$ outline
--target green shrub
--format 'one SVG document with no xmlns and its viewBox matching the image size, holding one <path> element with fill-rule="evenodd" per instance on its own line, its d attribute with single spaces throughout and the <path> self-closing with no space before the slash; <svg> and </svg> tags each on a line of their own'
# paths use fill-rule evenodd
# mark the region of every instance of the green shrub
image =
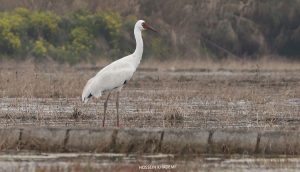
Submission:
<svg viewBox="0 0 300 172">
<path fill-rule="evenodd" d="M 13 14 L 6 12 L 0 14 L 0 48 L 1 46 L 2 53 L 12 54 L 19 51 L 21 47 L 21 40 L 20 36 L 23 36 L 19 33 L 24 29 L 24 25 L 26 24 L 26 22 L 23 17 L 17 14 Z"/>
<path fill-rule="evenodd" d="M 18 56 L 25 56 L 29 55 L 40 59 L 44 59 L 41 57 L 49 57 L 57 61 L 62 62 L 75 63 L 82 60 L 91 60 L 96 57 L 109 56 L 115 59 L 125 55 L 133 51 L 134 45 L 134 39 L 132 30 L 137 19 L 134 15 L 122 17 L 116 12 L 99 12 L 93 13 L 82 10 L 64 15 L 58 15 L 50 11 L 31 11 L 25 8 L 17 8 L 11 11 L 0 12 L 0 56 L 14 58 Z M 154 38 L 150 37 L 146 38 L 151 42 L 149 50 L 154 56 L 166 56 L 169 47 L 164 43 L 164 38 Z"/>
<path fill-rule="evenodd" d="M 38 39 L 40 40 L 36 40 L 34 44 L 33 50 L 33 54 L 38 57 L 41 57 L 46 56 L 46 55 L 48 51 L 47 47 L 46 46 L 47 43 L 42 39 Z"/>
<path fill-rule="evenodd" d="M 95 14 L 93 20 L 93 25 L 95 26 L 89 27 L 93 29 L 92 33 L 93 32 L 95 35 L 99 35 L 103 36 L 108 42 L 111 47 L 116 48 L 120 45 L 118 45 L 119 38 L 120 40 L 120 35 L 122 24 L 120 15 L 117 13 L 107 12 L 109 13 L 104 12 L 100 12 Z"/>
<path fill-rule="evenodd" d="M 31 13 L 29 17 L 29 25 L 30 23 L 29 34 L 34 38 L 32 39 L 37 39 L 41 37 L 42 37 L 46 40 L 49 41 L 53 40 L 53 38 L 56 32 L 58 32 L 58 25 L 61 19 L 59 16 L 51 12 L 47 11 L 46 12 L 42 11 L 35 11 Z"/>
<path fill-rule="evenodd" d="M 106 13 L 102 14 L 105 29 L 107 32 L 107 33 L 111 39 L 115 40 L 118 39 L 120 32 L 121 26 L 122 26 L 121 22 L 120 15 L 116 13 Z"/>
<path fill-rule="evenodd" d="M 83 27 L 76 27 L 78 28 L 74 28 L 71 32 L 71 37 L 72 41 L 71 46 L 71 50 L 77 53 L 78 54 L 86 52 L 89 52 L 93 46 L 93 38 L 91 34 L 89 32 L 87 28 Z"/>
</svg>

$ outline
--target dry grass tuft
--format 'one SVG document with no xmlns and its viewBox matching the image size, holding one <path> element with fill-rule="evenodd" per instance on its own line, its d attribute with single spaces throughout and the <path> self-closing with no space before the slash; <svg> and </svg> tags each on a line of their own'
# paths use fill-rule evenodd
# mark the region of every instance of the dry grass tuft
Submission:
<svg viewBox="0 0 300 172">
<path fill-rule="evenodd" d="M 77 108 L 79 107 L 75 106 L 73 107 L 72 118 L 76 120 L 82 115 L 82 112 Z"/>
<path fill-rule="evenodd" d="M 169 124 L 171 126 L 179 126 L 183 124 L 184 120 L 184 111 L 182 109 L 178 108 L 170 108 L 172 109 L 167 109 L 166 112 L 163 112 L 164 116 L 164 121 L 166 121 L 167 125 Z"/>
</svg>

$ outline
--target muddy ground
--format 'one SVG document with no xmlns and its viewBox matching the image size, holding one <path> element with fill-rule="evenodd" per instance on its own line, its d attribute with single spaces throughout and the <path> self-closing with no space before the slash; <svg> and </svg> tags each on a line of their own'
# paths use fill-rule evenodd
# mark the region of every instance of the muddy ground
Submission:
<svg viewBox="0 0 300 172">
<path fill-rule="evenodd" d="M 120 109 L 121 127 L 150 127 L 201 128 L 244 128 L 273 129 L 299 129 L 300 119 L 300 70 L 265 70 L 261 69 L 245 70 L 237 70 L 219 69 L 215 70 L 203 69 L 167 70 L 163 71 L 152 68 L 140 68 L 133 77 L 123 89 L 120 95 Z M 101 127 L 103 111 L 103 105 L 106 95 L 97 100 L 95 99 L 83 105 L 80 100 L 81 93 L 86 81 L 98 71 L 99 67 L 92 68 L 83 68 L 61 69 L 52 71 L 23 68 L 16 69 L 12 68 L 1 68 L 0 107 L 0 127 L 46 126 L 73 127 Z M 112 96 L 109 101 L 106 127 L 116 126 L 115 96 Z"/>
</svg>

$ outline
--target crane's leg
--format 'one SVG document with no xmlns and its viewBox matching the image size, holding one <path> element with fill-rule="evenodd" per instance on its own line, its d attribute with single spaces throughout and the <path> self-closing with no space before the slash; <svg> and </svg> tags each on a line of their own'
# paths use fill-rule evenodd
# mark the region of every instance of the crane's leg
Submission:
<svg viewBox="0 0 300 172">
<path fill-rule="evenodd" d="M 119 127 L 119 92 L 118 90 L 117 95 L 116 103 L 117 115 L 117 127 Z"/>
<path fill-rule="evenodd" d="M 104 127 L 105 123 L 105 119 L 107 107 L 107 104 L 111 93 L 108 93 L 108 95 L 106 101 L 104 103 L 104 109 L 103 122 L 102 120 L 103 124 L 102 126 Z"/>
</svg>

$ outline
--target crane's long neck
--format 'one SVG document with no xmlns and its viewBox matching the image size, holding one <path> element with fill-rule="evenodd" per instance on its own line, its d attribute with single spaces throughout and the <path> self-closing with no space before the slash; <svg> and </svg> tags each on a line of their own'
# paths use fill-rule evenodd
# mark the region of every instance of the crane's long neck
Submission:
<svg viewBox="0 0 300 172">
<path fill-rule="evenodd" d="M 143 51 L 143 42 L 141 30 L 137 28 L 136 29 L 135 27 L 134 32 L 136 43 L 136 48 L 133 54 L 131 55 L 133 55 L 133 59 L 136 67 L 138 66 L 142 57 Z"/>
</svg>

